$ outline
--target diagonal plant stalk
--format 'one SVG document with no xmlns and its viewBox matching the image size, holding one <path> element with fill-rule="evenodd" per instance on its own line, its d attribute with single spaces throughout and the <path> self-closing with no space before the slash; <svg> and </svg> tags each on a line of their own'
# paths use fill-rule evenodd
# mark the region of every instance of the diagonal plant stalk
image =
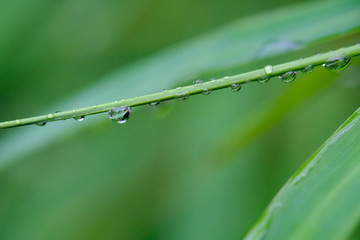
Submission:
<svg viewBox="0 0 360 240">
<path fill-rule="evenodd" d="M 61 112 L 51 113 L 44 115 L 33 117 L 3 122 L 0 123 L 0 128 L 8 128 L 32 124 L 43 123 L 54 121 L 85 117 L 86 116 L 110 111 L 111 109 L 123 106 L 133 107 L 179 98 L 185 98 L 191 95 L 199 94 L 205 91 L 212 91 L 228 87 L 234 84 L 242 84 L 257 81 L 263 77 L 273 77 L 291 71 L 301 70 L 310 65 L 314 67 L 322 64 L 332 58 L 341 56 L 348 57 L 354 57 L 360 55 L 360 44 L 355 44 L 355 45 L 324 53 L 305 58 L 292 61 L 277 65 L 264 67 L 264 68 L 245 73 L 226 77 L 215 80 L 173 89 L 133 98 L 125 99 L 108 103 Z"/>
</svg>

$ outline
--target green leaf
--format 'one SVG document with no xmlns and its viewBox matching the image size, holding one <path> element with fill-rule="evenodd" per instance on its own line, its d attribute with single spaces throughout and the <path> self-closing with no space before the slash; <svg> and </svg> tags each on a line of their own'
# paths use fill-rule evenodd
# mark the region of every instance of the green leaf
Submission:
<svg viewBox="0 0 360 240">
<path fill-rule="evenodd" d="M 316 239 L 344 239 L 349 236 L 359 222 L 360 216 L 360 194 L 359 190 L 360 178 L 360 107 L 300 168 L 287 182 L 275 197 L 258 221 L 244 238 L 245 240 L 264 239 L 305 239 L 309 240 Z"/>
</svg>

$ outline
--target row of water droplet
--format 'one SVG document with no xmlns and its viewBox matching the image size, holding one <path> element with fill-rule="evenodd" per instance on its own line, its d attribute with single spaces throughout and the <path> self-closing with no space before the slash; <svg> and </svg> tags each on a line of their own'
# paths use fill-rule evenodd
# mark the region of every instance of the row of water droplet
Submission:
<svg viewBox="0 0 360 240">
<path fill-rule="evenodd" d="M 350 57 L 341 56 L 337 56 L 331 58 L 323 64 L 323 67 L 332 71 L 338 71 L 342 70 L 347 67 L 351 59 Z M 129 118 L 131 113 L 131 108 L 126 106 L 122 106 L 120 107 L 111 109 L 108 113 L 109 118 L 115 122 L 122 124 L 126 122 Z M 289 83 L 294 81 L 296 77 L 297 73 L 296 71 L 288 71 L 278 76 L 280 80 L 286 83 Z M 183 91 L 185 92 L 178 93 L 175 98 L 179 100 L 183 100 L 187 99 L 190 95 L 188 91 Z M 241 90 L 242 85 L 239 83 L 232 83 L 229 87 L 232 92 L 236 92 Z M 306 74 L 311 74 L 314 70 L 314 65 L 309 65 L 300 71 Z M 260 83 L 265 83 L 269 81 L 271 77 L 269 76 L 265 76 L 256 80 Z M 273 70 L 271 64 L 264 67 L 265 73 L 270 75 Z M 200 86 L 203 84 L 203 80 L 198 79 L 193 82 L 193 86 Z M 209 95 L 212 91 L 207 88 L 202 89 L 202 94 Z M 84 120 L 85 116 L 75 117 L 74 119 L 80 122 Z M 37 126 L 44 126 L 46 123 L 46 121 L 36 123 Z M 156 101 L 149 104 L 151 106 L 157 106 L 160 102 Z M 54 114 L 48 114 L 47 117 L 48 119 L 54 118 Z M 209 82 L 213 82 L 216 80 L 212 77 Z M 20 120 L 16 120 L 18 125 L 20 124 Z M 227 76 L 222 79 L 230 78 Z M 181 89 L 181 86 L 175 89 Z"/>
</svg>

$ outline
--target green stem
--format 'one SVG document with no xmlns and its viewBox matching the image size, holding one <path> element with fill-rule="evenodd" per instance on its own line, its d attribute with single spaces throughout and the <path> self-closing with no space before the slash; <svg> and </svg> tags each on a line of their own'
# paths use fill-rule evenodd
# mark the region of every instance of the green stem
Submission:
<svg viewBox="0 0 360 240">
<path fill-rule="evenodd" d="M 264 68 L 249 72 L 223 78 L 203 83 L 199 85 L 191 85 L 169 90 L 165 90 L 161 92 L 123 100 L 82 108 L 67 111 L 52 113 L 45 115 L 3 122 L 0 123 L 0 128 L 7 128 L 39 123 L 62 120 L 106 112 L 116 107 L 125 106 L 133 107 L 161 101 L 169 100 L 181 97 L 202 93 L 205 88 L 211 91 L 228 87 L 234 84 L 242 84 L 258 80 L 260 78 L 266 76 L 270 77 L 279 75 L 290 71 L 294 71 L 304 69 L 307 65 L 317 66 L 322 64 L 333 57 L 340 56 L 354 57 L 360 55 L 360 44 L 356 44 L 356 45 L 305 58 L 273 66 L 269 69 L 272 69 L 271 73 Z"/>
</svg>

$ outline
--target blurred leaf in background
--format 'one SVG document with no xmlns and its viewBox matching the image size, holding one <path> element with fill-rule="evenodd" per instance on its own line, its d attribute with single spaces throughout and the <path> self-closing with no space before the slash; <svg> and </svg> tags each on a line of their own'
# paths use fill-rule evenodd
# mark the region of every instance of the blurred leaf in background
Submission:
<svg viewBox="0 0 360 240">
<path fill-rule="evenodd" d="M 295 83 L 287 85 L 274 79 L 267 84 L 248 84 L 237 94 L 224 89 L 205 96 L 194 96 L 184 102 L 163 103 L 157 108 L 143 107 L 134 110 L 130 119 L 125 125 L 114 124 L 104 115 L 90 117 L 79 123 L 71 120 L 49 124 L 42 128 L 34 126 L 3 130 L 0 134 L 0 239 L 238 239 L 254 223 L 273 196 L 294 171 L 359 105 L 360 71 L 360 60 L 355 58 L 347 69 L 337 74 L 318 68 L 310 76 L 299 74 Z M 296 6 L 288 1 L 206 1 L 202 0 L 170 1 L 150 0 L 128 1 L 81 1 L 14 0 L 0 2 L 0 80 L 1 120 L 30 116 L 48 111 L 65 110 L 149 93 L 187 83 L 199 77 L 204 80 L 233 74 L 354 44 L 359 40 L 360 4 L 357 0 L 337 1 L 297 1 Z"/>
</svg>

